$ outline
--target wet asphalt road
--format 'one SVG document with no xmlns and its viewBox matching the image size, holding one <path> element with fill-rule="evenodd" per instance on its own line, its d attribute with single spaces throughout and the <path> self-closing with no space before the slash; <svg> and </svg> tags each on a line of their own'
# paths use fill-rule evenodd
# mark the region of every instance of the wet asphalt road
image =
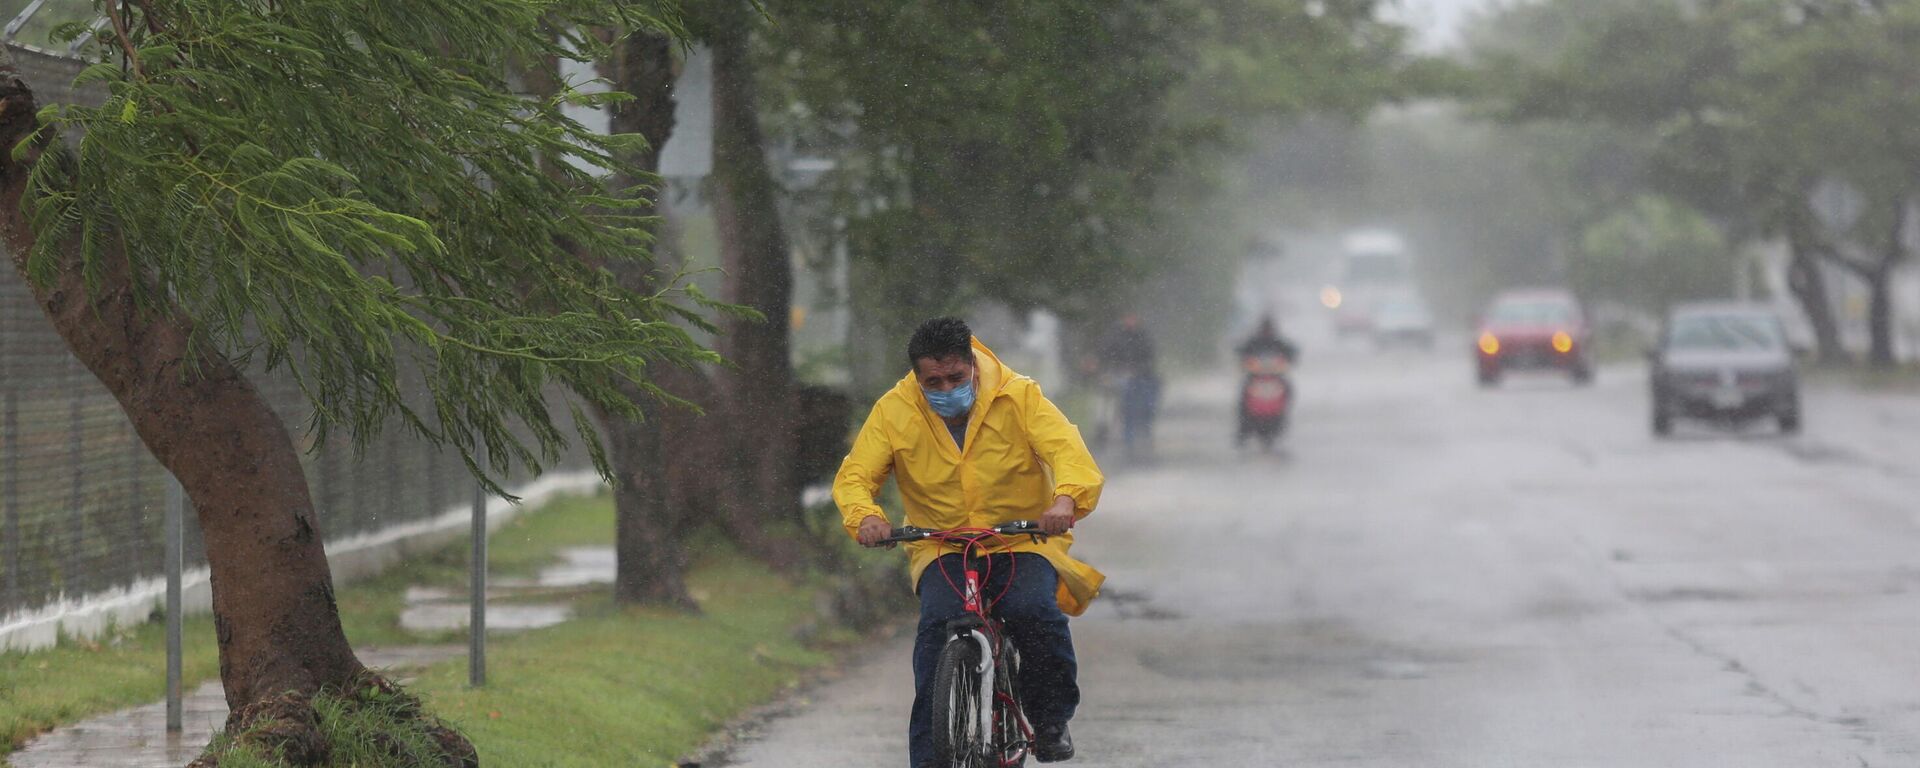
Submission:
<svg viewBox="0 0 1920 768">
<path fill-rule="evenodd" d="M 1189 381 L 1171 394 L 1155 465 L 1113 466 L 1104 504 L 1085 524 L 1075 552 L 1109 573 L 1108 593 L 1075 627 L 1085 702 L 1073 726 L 1083 766 L 1740 766 L 1920 766 L 1920 398 L 1810 390 L 1804 437 L 1688 430 L 1665 442 L 1649 437 L 1643 370 L 1608 367 L 1593 388 L 1575 389 L 1556 379 L 1516 379 L 1497 391 L 1475 389 L 1464 356 L 1310 350 L 1295 429 L 1279 455 L 1239 455 L 1228 448 L 1230 379 Z M 809 693 L 736 750 L 733 764 L 770 768 L 905 767 L 904 718 L 911 691 L 905 640 L 870 649 L 872 661 Z"/>
</svg>

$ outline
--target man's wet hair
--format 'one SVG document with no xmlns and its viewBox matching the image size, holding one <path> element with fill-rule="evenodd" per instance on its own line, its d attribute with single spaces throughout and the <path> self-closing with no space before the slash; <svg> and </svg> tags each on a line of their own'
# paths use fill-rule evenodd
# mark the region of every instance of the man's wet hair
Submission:
<svg viewBox="0 0 1920 768">
<path fill-rule="evenodd" d="M 952 317 L 940 317 L 923 322 L 914 332 L 907 346 L 907 354 L 910 365 L 917 369 L 918 361 L 922 359 L 944 360 L 957 357 L 971 360 L 971 349 L 972 332 L 964 320 Z"/>
</svg>

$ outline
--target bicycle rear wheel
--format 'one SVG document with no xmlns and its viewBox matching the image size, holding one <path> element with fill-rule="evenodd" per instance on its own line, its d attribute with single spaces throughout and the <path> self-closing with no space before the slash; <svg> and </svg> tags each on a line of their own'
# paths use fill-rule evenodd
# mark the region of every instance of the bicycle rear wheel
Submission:
<svg viewBox="0 0 1920 768">
<path fill-rule="evenodd" d="M 986 768 L 982 743 L 987 736 L 980 727 L 979 716 L 981 704 L 980 646 L 969 638 L 961 637 L 950 640 L 943 649 L 937 662 L 930 692 L 934 766 L 941 768 Z"/>
</svg>

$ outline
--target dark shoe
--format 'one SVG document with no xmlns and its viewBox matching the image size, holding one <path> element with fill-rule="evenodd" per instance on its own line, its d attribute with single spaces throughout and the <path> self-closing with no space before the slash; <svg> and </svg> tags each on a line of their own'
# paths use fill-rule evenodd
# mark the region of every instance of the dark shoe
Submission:
<svg viewBox="0 0 1920 768">
<path fill-rule="evenodd" d="M 1070 760 L 1074 755 L 1075 751 L 1066 723 L 1054 725 L 1040 725 L 1035 728 L 1034 754 L 1039 763 L 1049 763 Z"/>
</svg>

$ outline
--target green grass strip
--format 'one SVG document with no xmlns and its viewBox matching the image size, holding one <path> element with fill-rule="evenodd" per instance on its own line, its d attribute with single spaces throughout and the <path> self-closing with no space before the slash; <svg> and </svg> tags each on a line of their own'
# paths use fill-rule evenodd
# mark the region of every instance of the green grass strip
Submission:
<svg viewBox="0 0 1920 768">
<path fill-rule="evenodd" d="M 781 689 L 828 656 L 793 639 L 790 629 L 811 617 L 812 588 L 786 583 L 731 553 L 713 549 L 693 577 L 692 588 L 706 611 L 700 616 L 614 607 L 604 586 L 585 590 L 575 605 L 580 619 L 548 630 L 490 638 L 490 687 L 481 691 L 466 690 L 464 657 L 425 671 L 415 686 L 435 712 L 469 733 L 490 765 L 660 765 L 698 743 L 713 727 Z M 64 640 L 55 649 L 0 655 L 0 756 L 6 755 L 40 732 L 92 716 L 156 701 L 164 690 L 164 636 L 162 624 L 150 621 L 97 642 Z M 410 560 L 341 592 L 339 602 L 348 636 L 356 647 L 461 642 L 465 632 L 411 633 L 398 627 L 408 585 L 463 587 L 466 578 L 464 541 Z M 533 576 L 565 547 L 605 545 L 612 540 L 613 512 L 609 496 L 560 499 L 501 526 L 489 540 L 493 576 Z M 202 615 L 186 622 L 185 677 L 189 690 L 219 674 L 211 619 Z"/>
<path fill-rule="evenodd" d="M 467 688 L 464 664 L 443 664 L 427 671 L 409 689 L 428 700 L 428 708 L 466 734 L 478 749 L 484 766 L 666 766 L 700 744 L 715 728 L 799 681 L 804 672 L 829 660 L 829 654 L 796 640 L 792 629 L 812 616 L 811 591 L 785 583 L 757 566 L 732 558 L 712 563 L 696 572 L 693 584 L 705 612 L 696 616 L 644 609 L 618 608 L 604 597 L 588 598 L 580 608 L 583 618 L 553 628 L 502 639 L 489 646 L 489 684 L 483 689 Z"/>
</svg>

